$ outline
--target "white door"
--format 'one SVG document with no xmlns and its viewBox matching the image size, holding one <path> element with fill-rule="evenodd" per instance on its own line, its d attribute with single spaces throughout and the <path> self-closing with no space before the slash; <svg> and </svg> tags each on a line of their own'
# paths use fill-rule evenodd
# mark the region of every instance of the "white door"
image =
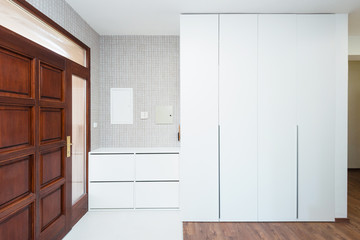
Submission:
<svg viewBox="0 0 360 240">
<path fill-rule="evenodd" d="M 299 142 L 299 220 L 314 221 L 330 221 L 334 220 L 334 165 L 335 143 L 335 80 L 336 79 L 335 64 L 336 57 L 335 53 L 336 47 L 335 43 L 336 21 L 335 15 L 331 14 L 325 14 L 321 15 L 297 15 L 298 43 L 298 80 L 299 90 L 298 94 Z"/>
<path fill-rule="evenodd" d="M 276 14 L 269 15 L 259 15 L 259 37 L 258 49 L 259 53 L 258 78 L 259 83 L 258 128 L 258 217 L 259 221 L 287 221 L 296 219 L 296 208 L 297 204 L 296 199 L 296 136 L 296 74 L 297 70 L 296 61 L 296 15 Z"/>
<path fill-rule="evenodd" d="M 181 197 L 180 202 L 184 221 L 217 221 L 219 217 L 218 159 L 218 15 L 212 14 L 210 15 L 181 15 L 180 51 L 181 81 L 180 80 L 181 108 L 181 142 L 180 165 L 180 189 Z"/>
<path fill-rule="evenodd" d="M 257 19 L 257 15 L 251 14 L 227 14 L 225 15 L 220 15 L 220 40 L 219 99 L 220 144 L 220 217 L 221 221 L 257 221 L 257 215 L 257 103 Z"/>
</svg>

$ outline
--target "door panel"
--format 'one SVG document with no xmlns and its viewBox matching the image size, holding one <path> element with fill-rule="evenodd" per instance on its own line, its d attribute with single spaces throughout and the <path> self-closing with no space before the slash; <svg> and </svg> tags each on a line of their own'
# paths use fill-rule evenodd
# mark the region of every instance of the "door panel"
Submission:
<svg viewBox="0 0 360 240">
<path fill-rule="evenodd" d="M 7 151 L 13 148 L 23 148 L 30 145 L 33 134 L 31 130 L 32 121 L 33 117 L 31 113 L 31 107 L 26 107 L 8 106 L 0 105 L 0 131 L 1 135 L 0 142 L 0 151 Z"/>
<path fill-rule="evenodd" d="M 8 50 L 0 44 L 0 137 L 0 192 L 0 238 L 9 240 L 34 239 L 36 233 L 35 222 L 35 216 L 36 174 L 35 170 L 37 156 L 35 146 L 35 127 L 36 116 L 35 112 L 36 106 L 35 101 L 19 101 L 19 98 L 34 98 L 34 84 L 33 77 L 35 74 L 35 58 L 31 57 Z M 3 37 L 6 38 L 6 34 L 4 33 Z M 26 44 L 21 47 L 26 48 Z M 18 230 L 21 225 L 21 231 Z"/>
<path fill-rule="evenodd" d="M 59 232 L 65 231 L 65 223 L 64 221 L 66 213 L 66 202 L 64 188 L 65 190 L 65 171 L 66 167 L 65 142 L 65 127 L 66 123 L 65 114 L 66 109 L 65 100 L 63 97 L 63 89 L 65 89 L 65 82 L 63 79 L 65 75 L 64 66 L 52 67 L 44 61 L 41 61 L 39 65 L 39 92 L 38 96 L 41 101 L 39 108 L 39 140 L 37 144 L 39 145 L 38 160 L 40 167 L 39 177 L 40 193 L 39 207 L 40 217 L 40 238 L 47 239 L 56 237 Z M 52 146 L 50 150 L 48 146 Z"/>
<path fill-rule="evenodd" d="M 40 153 L 40 182 L 41 186 L 43 186 L 49 183 L 62 177 L 63 177 L 64 170 L 63 167 L 63 163 L 62 163 L 64 158 L 63 154 L 64 152 L 64 148 L 56 148 Z"/>
<path fill-rule="evenodd" d="M 221 128 L 220 135 L 220 201 L 221 221 L 257 221 L 257 146 L 257 102 L 258 98 L 257 93 L 258 88 L 257 83 L 257 15 L 248 14 L 244 15 L 234 14 L 227 14 L 225 15 L 220 15 L 220 55 L 219 102 L 219 120 Z"/>
<path fill-rule="evenodd" d="M 61 70 L 52 67 L 42 63 L 40 67 L 40 93 L 41 99 L 48 99 L 53 100 L 62 101 L 63 91 L 63 86 L 64 76 Z"/>
<path fill-rule="evenodd" d="M 299 120 L 299 219 L 309 221 L 334 221 L 334 191 L 335 125 L 335 86 L 336 74 L 333 72 L 336 67 L 335 18 L 336 16 L 332 14 L 326 14 L 322 15 L 297 15 L 298 29 L 298 65 L 302 67 L 298 74 L 299 84 L 299 108 L 298 112 Z"/>
<path fill-rule="evenodd" d="M 296 15 L 272 15 L 259 15 L 259 57 L 258 74 L 259 88 L 258 92 L 259 96 L 258 115 L 258 181 L 258 211 L 259 221 L 275 221 L 280 220 L 284 221 L 296 219 L 296 145 L 296 126 L 297 122 L 296 99 Z"/>
<path fill-rule="evenodd" d="M 70 151 L 71 156 L 67 158 L 67 166 L 66 170 L 68 178 L 67 185 L 67 194 L 71 197 L 67 197 L 68 212 L 72 214 L 67 216 L 68 228 L 69 228 L 77 223 L 83 215 L 84 216 L 88 209 L 88 188 L 87 184 L 88 180 L 87 174 L 88 170 L 88 154 L 90 147 L 89 137 L 90 135 L 90 128 L 89 124 L 90 120 L 90 86 L 89 82 L 90 74 L 89 70 L 72 62 L 68 61 L 67 64 L 67 72 L 66 79 L 70 80 L 66 83 L 67 113 L 67 121 L 66 130 L 68 134 L 66 136 L 71 138 L 72 146 Z"/>
<path fill-rule="evenodd" d="M 86 79 L 81 78 L 73 75 L 72 78 L 72 145 L 72 204 L 76 203 L 86 192 L 86 137 L 86 83 Z"/>
<path fill-rule="evenodd" d="M 62 202 L 63 197 L 63 193 L 62 188 L 60 188 L 52 192 L 46 196 L 41 199 L 40 210 L 41 208 L 41 228 L 42 230 L 46 229 L 46 228 L 63 214 L 64 214 L 64 210 L 62 206 L 63 200 Z"/>
<path fill-rule="evenodd" d="M 18 240 L 33 239 L 54 239 L 65 233 L 66 198 L 65 189 L 66 177 L 65 173 L 66 165 L 64 150 L 65 149 L 66 101 L 64 94 L 65 84 L 65 67 L 66 59 L 55 54 L 19 36 L 10 43 L 7 42 L 10 37 L 14 38 L 14 34 L 7 30 L 0 28 L 1 35 L 0 42 L 0 157 L 0 239 Z"/>
<path fill-rule="evenodd" d="M 27 156 L 14 159 L 10 159 L 2 164 L 0 164 L 0 187 L 1 191 L 0 198 L 0 207 L 8 205 L 14 201 L 29 194 L 34 190 L 32 189 L 33 183 L 33 171 L 34 165 L 33 156 Z"/>
<path fill-rule="evenodd" d="M 42 144 L 52 141 L 61 140 L 63 136 L 62 132 L 63 128 L 62 115 L 62 109 L 42 108 L 40 110 L 40 140 Z"/>
<path fill-rule="evenodd" d="M 0 235 L 2 240 L 19 240 L 34 239 L 34 227 L 33 229 L 34 221 L 34 204 L 31 204 L 26 207 L 16 212 L 10 216 L 5 220 L 0 220 Z"/>
<path fill-rule="evenodd" d="M 181 95 L 181 152 L 180 156 L 181 160 L 180 170 L 181 180 L 181 198 L 183 220 L 188 221 L 217 221 L 219 217 L 218 145 L 218 14 L 211 14 L 207 15 L 181 15 L 181 37 L 180 41 L 181 55 L 181 79 L 180 83 Z"/>
<path fill-rule="evenodd" d="M 30 97 L 31 93 L 31 59 L 23 56 L 6 50 L 0 47 L 0 80 L 0 96 L 28 97 Z"/>
</svg>

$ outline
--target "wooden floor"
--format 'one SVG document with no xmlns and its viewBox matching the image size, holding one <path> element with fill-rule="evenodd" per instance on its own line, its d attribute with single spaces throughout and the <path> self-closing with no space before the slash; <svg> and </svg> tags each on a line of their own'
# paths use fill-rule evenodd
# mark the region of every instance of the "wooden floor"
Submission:
<svg viewBox="0 0 360 240">
<path fill-rule="evenodd" d="M 324 240 L 336 240 L 340 239 L 347 240 L 360 240 L 360 170 L 349 170 L 348 197 L 348 216 L 351 222 L 347 223 L 184 223 L 183 229 L 184 233 L 184 240 L 268 240 L 299 240 L 313 240 L 317 239 Z"/>
</svg>

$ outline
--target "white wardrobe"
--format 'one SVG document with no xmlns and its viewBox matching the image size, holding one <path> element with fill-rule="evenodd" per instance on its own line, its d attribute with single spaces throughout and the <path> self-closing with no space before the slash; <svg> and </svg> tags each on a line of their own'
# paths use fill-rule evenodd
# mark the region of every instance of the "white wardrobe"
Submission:
<svg viewBox="0 0 360 240">
<path fill-rule="evenodd" d="M 184 221 L 333 221 L 335 217 L 335 167 L 337 119 L 337 87 L 339 82 L 348 80 L 338 73 L 346 70 L 336 57 L 346 55 L 347 37 L 342 30 L 347 27 L 347 16 L 339 14 L 202 14 L 202 15 L 181 15 L 180 49 L 181 53 L 181 79 L 180 83 L 181 97 L 180 206 Z"/>
</svg>

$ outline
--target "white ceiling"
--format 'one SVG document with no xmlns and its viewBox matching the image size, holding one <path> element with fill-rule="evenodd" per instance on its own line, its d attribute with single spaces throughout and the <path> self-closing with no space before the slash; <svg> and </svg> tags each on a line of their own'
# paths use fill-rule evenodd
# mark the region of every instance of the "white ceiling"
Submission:
<svg viewBox="0 0 360 240">
<path fill-rule="evenodd" d="M 360 35 L 360 0 L 66 0 L 80 15 L 86 21 L 101 35 L 179 35 L 179 14 L 184 13 L 349 13 L 349 35 Z"/>
</svg>

